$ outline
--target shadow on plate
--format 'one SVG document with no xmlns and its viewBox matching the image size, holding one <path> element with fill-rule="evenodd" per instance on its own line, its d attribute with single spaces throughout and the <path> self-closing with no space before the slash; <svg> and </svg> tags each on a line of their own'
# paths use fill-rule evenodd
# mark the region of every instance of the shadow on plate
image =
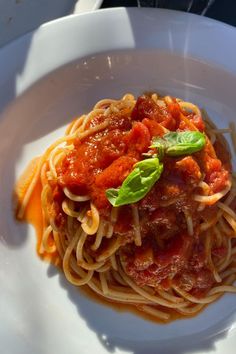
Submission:
<svg viewBox="0 0 236 354">
<path fill-rule="evenodd" d="M 79 82 L 74 80 L 73 85 L 71 83 L 71 78 L 77 70 L 75 62 L 72 71 L 66 68 L 56 70 L 41 79 L 31 86 L 21 95 L 17 98 L 18 81 L 19 77 L 24 76 L 24 66 L 27 61 L 27 54 L 33 40 L 34 34 L 28 34 L 24 39 L 24 50 L 21 50 L 18 59 L 19 71 L 11 73 L 7 71 L 8 66 L 6 66 L 6 72 L 0 71 L 0 88 L 1 90 L 0 99 L 0 199 L 1 197 L 0 209 L 1 216 L 0 221 L 0 242 L 10 248 L 14 248 L 19 247 L 25 243 L 27 235 L 27 226 L 22 223 L 16 223 L 14 220 L 14 203 L 12 203 L 13 192 L 16 181 L 16 177 L 22 174 L 32 158 L 41 155 L 50 144 L 52 140 L 41 141 L 48 134 L 53 134 L 57 130 L 69 123 L 69 121 L 79 114 L 80 110 L 84 109 L 78 99 L 78 94 L 76 88 Z M 0 66 L 4 57 L 4 49 L 0 58 Z M 4 91 L 4 80 L 7 80 L 7 90 Z M 12 44 L 19 47 L 21 41 Z M 11 50 L 11 43 L 6 49 Z M 88 98 L 83 101 L 87 105 Z M 87 87 L 85 83 L 84 90 L 86 91 Z M 31 147 L 32 142 L 36 144 Z M 60 135 L 64 133 L 63 129 Z"/>
<path fill-rule="evenodd" d="M 19 157 L 21 148 L 19 145 L 19 135 L 16 134 L 20 123 L 18 115 L 14 116 L 13 119 L 14 124 L 9 125 L 9 121 L 4 119 L 4 113 L 0 115 L 0 130 L 1 134 L 0 147 L 1 154 L 0 159 L 1 180 L 0 187 L 1 202 L 0 207 L 1 216 L 0 221 L 0 242 L 6 246 L 17 247 L 24 243 L 26 239 L 26 225 L 20 225 L 19 229 L 12 229 L 13 221 L 12 191 L 13 189 L 15 177 L 15 163 Z M 0 74 L 0 88 L 1 92 L 0 99 L 0 114 L 7 102 L 13 102 L 16 96 L 17 77 L 23 74 L 24 69 L 33 35 L 28 35 L 25 40 L 24 45 L 24 49 L 22 50 L 19 42 L 16 43 L 17 51 L 18 54 L 17 61 L 14 55 L 10 55 L 15 51 L 15 44 L 11 44 L 7 47 L 1 49 L 0 66 L 2 68 Z M 17 74 L 11 70 L 14 67 L 18 67 Z"/>
<path fill-rule="evenodd" d="M 215 350 L 217 342 L 227 337 L 233 322 L 235 321 L 235 316 L 233 315 L 210 328 L 207 332 L 202 331 L 191 335 L 181 336 L 181 332 L 173 339 L 167 339 L 147 340 L 143 341 L 138 339 L 139 337 L 137 332 L 137 340 L 129 340 L 125 339 L 126 335 L 122 337 L 119 333 L 122 322 L 126 331 L 130 331 L 130 323 L 134 324 L 138 321 L 144 321 L 139 317 L 133 318 L 130 322 L 126 320 L 126 313 L 115 311 L 107 305 L 103 305 L 86 297 L 78 288 L 68 283 L 63 273 L 60 272 L 59 277 L 60 284 L 67 292 L 69 300 L 75 304 L 78 312 L 78 316 L 82 317 L 86 322 L 88 327 L 93 331 L 107 352 L 113 353 L 117 350 L 124 350 L 136 354 L 180 354 L 200 352 L 204 353 Z M 58 274 L 59 270 L 52 265 L 48 266 L 48 276 L 52 277 Z M 156 323 L 145 321 L 141 326 L 144 331 L 151 324 L 153 328 Z M 116 320 L 117 315 L 121 317 L 118 324 Z M 156 328 L 157 337 L 158 339 L 158 324 Z M 110 315 L 106 316 L 108 310 Z"/>
</svg>

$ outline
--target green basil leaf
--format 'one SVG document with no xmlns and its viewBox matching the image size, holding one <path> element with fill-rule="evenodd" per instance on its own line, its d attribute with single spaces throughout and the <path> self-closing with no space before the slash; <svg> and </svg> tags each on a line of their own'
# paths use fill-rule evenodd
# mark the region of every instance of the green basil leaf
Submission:
<svg viewBox="0 0 236 354">
<path fill-rule="evenodd" d="M 158 147 L 165 148 L 167 144 L 167 143 L 163 138 L 157 137 L 153 137 L 152 142 L 152 146 L 151 144 L 150 148 L 160 148 Z"/>
<path fill-rule="evenodd" d="M 198 131 L 185 131 L 183 132 L 172 132 L 165 134 L 163 138 L 164 138 L 167 143 L 167 146 L 165 151 L 166 155 L 171 156 L 179 156 L 187 154 L 191 154 L 195 152 L 199 151 L 205 146 L 206 140 L 204 134 Z"/>
<path fill-rule="evenodd" d="M 165 150 L 167 146 L 167 142 L 163 139 L 159 137 L 154 137 L 152 141 L 152 146 L 151 144 L 150 148 L 156 148 L 158 151 L 158 156 L 161 161 L 163 159 Z"/>
<path fill-rule="evenodd" d="M 162 159 L 164 154 L 175 157 L 187 154 L 191 154 L 195 152 L 199 151 L 204 147 L 206 142 L 205 135 L 198 131 L 186 131 L 182 132 L 170 132 L 164 135 L 162 138 L 158 137 L 153 137 L 151 148 L 157 148 L 159 158 Z"/>
<path fill-rule="evenodd" d="M 106 190 L 106 195 L 109 201 L 113 206 L 117 207 L 123 205 L 131 204 L 139 201 L 148 193 L 155 183 L 160 177 L 163 170 L 163 164 L 159 162 L 159 159 L 155 157 L 143 160 L 135 164 L 134 169 L 127 177 L 123 182 L 120 188 L 116 189 L 113 188 Z"/>
<path fill-rule="evenodd" d="M 119 189 L 111 188 L 106 190 L 106 195 L 111 204 L 114 205 L 116 202 L 116 200 L 118 196 Z"/>
</svg>

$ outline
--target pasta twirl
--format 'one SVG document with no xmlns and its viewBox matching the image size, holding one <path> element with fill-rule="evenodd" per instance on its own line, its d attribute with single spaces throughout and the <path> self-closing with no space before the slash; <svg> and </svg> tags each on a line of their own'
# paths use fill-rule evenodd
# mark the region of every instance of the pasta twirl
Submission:
<svg viewBox="0 0 236 354">
<path fill-rule="evenodd" d="M 162 322 L 170 321 L 178 317 L 192 316 L 226 292 L 236 292 L 234 281 L 236 277 L 236 221 L 234 208 L 236 194 L 235 181 L 231 169 L 230 154 L 222 134 L 231 133 L 231 128 L 218 130 L 195 104 L 168 96 L 162 97 L 157 94 L 142 95 L 136 99 L 131 93 L 118 100 L 105 99 L 98 102 L 91 112 L 76 119 L 68 126 L 65 136 L 53 143 L 42 156 L 38 158 L 17 185 L 16 194 L 18 201 L 17 218 L 31 221 L 29 216 L 35 202 L 34 195 L 40 196 L 38 218 L 40 225 L 38 241 L 38 252 L 42 258 L 49 258 L 61 266 L 68 281 L 77 286 L 87 286 L 100 297 L 114 303 L 128 304 Z M 155 165 L 160 170 L 155 174 Z"/>
</svg>

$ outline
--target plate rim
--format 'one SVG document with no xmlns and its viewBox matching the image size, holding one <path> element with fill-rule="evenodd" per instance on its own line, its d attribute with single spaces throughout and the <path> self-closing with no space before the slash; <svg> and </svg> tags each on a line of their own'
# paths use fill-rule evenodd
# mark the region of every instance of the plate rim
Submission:
<svg viewBox="0 0 236 354">
<path fill-rule="evenodd" d="M 140 12 L 144 13 L 146 12 L 153 11 L 179 15 L 182 15 L 191 18 L 200 19 L 204 19 L 208 22 L 214 24 L 218 26 L 224 27 L 229 30 L 234 31 L 236 36 L 236 28 L 232 25 L 219 20 L 204 16 L 188 12 L 188 13 L 178 10 L 167 9 L 146 7 L 144 8 L 129 7 L 125 7 L 119 6 L 120 7 L 104 8 L 98 8 L 93 11 L 91 11 L 80 13 L 66 15 L 46 22 L 40 25 L 39 27 L 29 31 L 7 43 L 4 46 L 0 47 L 0 56 L 1 52 L 21 41 L 26 37 L 36 32 L 40 29 L 44 29 L 47 30 L 47 28 L 58 24 L 59 25 L 68 21 L 72 18 L 88 16 L 93 16 L 97 14 L 101 14 L 101 15 L 105 13 L 110 12 L 115 14 L 122 11 L 133 12 Z"/>
</svg>

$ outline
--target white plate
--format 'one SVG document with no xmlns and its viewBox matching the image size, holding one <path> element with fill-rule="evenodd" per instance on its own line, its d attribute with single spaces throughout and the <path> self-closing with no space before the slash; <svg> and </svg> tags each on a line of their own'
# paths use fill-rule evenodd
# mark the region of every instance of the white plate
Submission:
<svg viewBox="0 0 236 354">
<path fill-rule="evenodd" d="M 236 344 L 235 321 L 236 300 L 235 295 L 226 295 L 195 318 L 173 322 L 167 325 L 160 325 L 146 321 L 129 313 L 119 313 L 86 298 L 74 287 L 69 285 L 58 271 L 38 259 L 35 252 L 35 235 L 33 229 L 16 223 L 12 215 L 11 193 L 16 179 L 31 158 L 42 152 L 49 143 L 62 133 L 65 125 L 75 116 L 90 109 L 97 100 L 106 97 L 119 97 L 127 92 L 139 94 L 146 90 L 156 90 L 188 99 L 206 108 L 216 123 L 221 127 L 227 126 L 228 122 L 235 119 L 236 105 L 236 51 L 233 45 L 236 40 L 236 29 L 209 19 L 179 12 L 149 9 L 112 9 L 76 16 L 72 16 L 49 23 L 0 50 L 0 164 L 1 177 L 0 190 L 0 285 L 0 353 L 64 354 L 107 353 L 111 352 L 143 354 L 148 353 L 234 353 Z"/>
</svg>

